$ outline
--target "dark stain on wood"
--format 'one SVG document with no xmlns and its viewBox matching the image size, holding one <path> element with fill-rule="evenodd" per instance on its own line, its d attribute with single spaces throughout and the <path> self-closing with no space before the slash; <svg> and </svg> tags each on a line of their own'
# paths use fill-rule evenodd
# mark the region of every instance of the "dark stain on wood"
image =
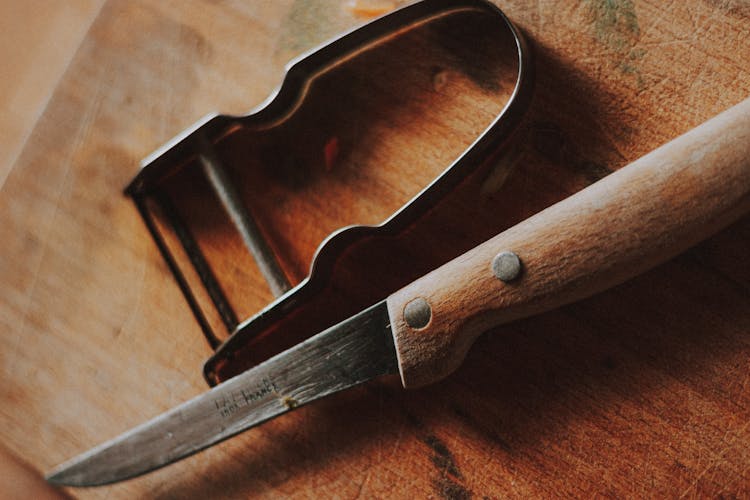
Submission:
<svg viewBox="0 0 750 500">
<path fill-rule="evenodd" d="M 452 412 L 458 417 L 470 428 L 480 432 L 482 435 L 493 443 L 497 445 L 505 452 L 510 453 L 512 450 L 510 443 L 491 428 L 481 422 L 467 411 L 463 408 L 457 405 L 452 405 L 451 408 Z"/>
<path fill-rule="evenodd" d="M 585 157 L 578 150 L 562 128 L 554 122 L 539 121 L 531 124 L 529 128 L 530 140 L 534 152 L 540 155 L 545 159 L 564 167 L 573 168 L 576 172 L 584 175 L 587 181 L 592 183 L 604 177 L 612 172 L 607 166 Z"/>
<path fill-rule="evenodd" d="M 441 497 L 447 500 L 460 500 L 472 498 L 471 492 L 467 490 L 462 486 L 443 476 L 441 479 L 433 483 Z"/>
<path fill-rule="evenodd" d="M 460 483 L 465 478 L 456 462 L 454 455 L 443 441 L 431 433 L 425 433 L 425 425 L 418 416 L 417 416 L 404 405 L 401 397 L 393 397 L 389 403 L 399 405 L 399 414 L 405 417 L 406 421 L 414 430 L 414 434 L 424 436 L 419 439 L 430 448 L 432 453 L 430 458 L 438 473 L 438 477 L 432 480 L 432 486 L 441 498 L 453 500 L 467 499 L 473 497 L 472 492 Z"/>
<path fill-rule="evenodd" d="M 462 475 L 456 464 L 452 454 L 445 444 L 440 439 L 433 435 L 428 435 L 423 441 L 431 448 L 434 453 L 432 460 L 435 465 L 438 469 L 459 479 L 461 479 Z"/>
<path fill-rule="evenodd" d="M 440 476 L 433 483 L 435 488 L 442 498 L 449 499 L 464 499 L 471 498 L 471 492 L 456 481 L 462 480 L 463 476 L 456 463 L 453 455 L 444 442 L 433 435 L 429 435 L 422 441 L 429 446 L 433 453 L 431 459 L 433 463 L 438 470 Z"/>
</svg>

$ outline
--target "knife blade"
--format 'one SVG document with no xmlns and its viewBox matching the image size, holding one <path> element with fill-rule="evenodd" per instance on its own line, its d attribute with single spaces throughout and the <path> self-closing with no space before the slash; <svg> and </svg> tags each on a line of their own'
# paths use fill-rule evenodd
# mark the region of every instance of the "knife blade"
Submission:
<svg viewBox="0 0 750 500">
<path fill-rule="evenodd" d="M 299 406 L 384 374 L 398 372 L 405 388 L 419 387 L 443 379 L 459 366 L 477 336 L 492 327 L 576 301 L 616 285 L 672 257 L 737 220 L 750 209 L 750 98 L 579 192 L 511 228 L 392 294 L 385 300 L 153 420 L 60 466 L 47 477 L 50 482 L 71 485 L 92 485 L 118 481 L 163 466 Z"/>
<path fill-rule="evenodd" d="M 307 403 L 382 375 L 397 372 L 396 358 L 386 305 L 384 301 L 375 305 L 240 375 L 124 434 L 93 449 L 61 465 L 47 476 L 49 483 L 74 486 L 96 486 L 127 479 L 166 465 L 226 439 L 242 431 Z"/>
</svg>

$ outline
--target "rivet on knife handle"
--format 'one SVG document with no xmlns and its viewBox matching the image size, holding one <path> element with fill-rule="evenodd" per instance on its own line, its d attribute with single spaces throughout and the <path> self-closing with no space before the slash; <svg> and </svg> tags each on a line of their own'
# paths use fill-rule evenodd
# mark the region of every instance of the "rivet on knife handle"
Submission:
<svg viewBox="0 0 750 500">
<path fill-rule="evenodd" d="M 496 255 L 492 262 L 492 269 L 496 278 L 506 283 L 514 280 L 519 276 L 521 269 L 521 261 L 516 253 L 509 251 L 503 251 Z"/>
<path fill-rule="evenodd" d="M 478 335 L 494 326 L 573 302 L 618 284 L 668 259 L 733 222 L 750 208 L 750 99 L 738 105 L 576 194 L 552 206 L 441 267 L 392 295 L 387 300 L 403 384 L 407 387 L 417 387 L 434 382 L 455 370 Z M 421 297 L 432 306 L 430 324 L 415 332 L 404 318 L 404 304 L 415 297 Z M 498 253 L 507 249 L 523 257 L 524 274 L 521 280 L 510 284 L 513 259 L 506 254 L 490 274 L 488 267 Z"/>
<path fill-rule="evenodd" d="M 427 326 L 431 318 L 431 308 L 428 302 L 423 298 L 419 297 L 407 303 L 404 309 L 404 318 L 409 327 L 416 329 L 421 329 Z"/>
</svg>

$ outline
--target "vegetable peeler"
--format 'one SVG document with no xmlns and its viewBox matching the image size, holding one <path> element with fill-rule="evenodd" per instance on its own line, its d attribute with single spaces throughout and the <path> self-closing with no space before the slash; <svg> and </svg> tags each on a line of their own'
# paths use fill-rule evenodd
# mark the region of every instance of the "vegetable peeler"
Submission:
<svg viewBox="0 0 750 500">
<path fill-rule="evenodd" d="M 328 286 L 331 273 L 345 251 L 371 238 L 398 236 L 471 172 L 490 159 L 494 151 L 514 132 L 528 105 L 532 88 L 531 54 L 521 33 L 497 7 L 482 0 L 427 0 L 404 7 L 337 38 L 289 63 L 281 86 L 263 105 L 245 116 L 208 115 L 144 160 L 141 170 L 127 188 L 211 347 L 217 350 L 204 366 L 205 379 L 212 385 L 243 371 L 301 340 L 299 336 L 285 340 L 269 332 L 303 309 Z M 462 114 L 460 98 L 467 85 L 486 96 L 487 116 L 474 127 L 478 136 L 470 135 L 453 148 L 457 157 L 431 162 L 422 186 L 403 193 L 403 204 L 381 220 L 343 219 L 320 244 L 308 263 L 302 259 L 309 272 L 300 279 L 290 279 L 289 265 L 279 254 L 290 253 L 280 245 L 292 246 L 288 236 L 276 237 L 281 243 L 269 242 L 269 237 L 284 230 L 258 220 L 272 210 L 271 201 L 256 208 L 256 200 L 265 196 L 251 187 L 278 185 L 302 199 L 305 179 L 330 169 L 328 177 L 367 176 L 360 150 L 376 159 L 367 137 L 381 135 L 377 114 L 390 113 L 395 134 L 405 136 L 410 123 L 432 127 L 428 120 L 443 120 L 448 126 Z M 265 278 L 275 299 L 263 311 L 241 312 L 233 305 L 219 271 L 221 263 L 213 265 L 200 238 L 195 206 L 219 205 L 226 232 L 234 232 Z M 402 96 L 378 98 L 377 79 L 403 78 Z M 364 190 L 353 195 L 374 196 L 373 205 L 383 202 L 369 177 Z M 399 158 L 387 157 L 397 171 L 415 163 L 412 158 Z M 388 294 L 419 275 L 415 274 L 378 291 Z M 283 180 L 263 173 L 270 168 L 283 172 Z M 377 123 L 358 133 L 351 131 L 366 121 Z M 317 323 L 308 318 L 316 330 L 331 326 L 331 321 Z M 343 112 L 336 111 L 338 101 L 349 99 Z M 451 88 L 450 81 L 465 80 L 464 87 Z M 310 187 L 327 193 L 331 183 Z M 428 106 L 440 112 L 433 117 L 423 109 Z M 400 174 L 405 185 L 416 175 Z M 315 143 L 310 149 L 291 145 Z M 363 306 L 373 298 L 361 300 L 356 306 Z"/>
</svg>

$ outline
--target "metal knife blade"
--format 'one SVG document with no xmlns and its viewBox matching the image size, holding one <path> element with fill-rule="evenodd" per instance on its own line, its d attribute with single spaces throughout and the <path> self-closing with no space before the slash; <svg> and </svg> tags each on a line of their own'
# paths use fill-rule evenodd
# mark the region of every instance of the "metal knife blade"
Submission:
<svg viewBox="0 0 750 500">
<path fill-rule="evenodd" d="M 74 486 L 92 486 L 106 484 L 138 476 L 188 456 L 292 409 L 384 374 L 398 373 L 397 362 L 386 301 L 375 305 L 193 399 L 59 466 L 47 476 L 47 481 L 56 484 Z"/>
</svg>

